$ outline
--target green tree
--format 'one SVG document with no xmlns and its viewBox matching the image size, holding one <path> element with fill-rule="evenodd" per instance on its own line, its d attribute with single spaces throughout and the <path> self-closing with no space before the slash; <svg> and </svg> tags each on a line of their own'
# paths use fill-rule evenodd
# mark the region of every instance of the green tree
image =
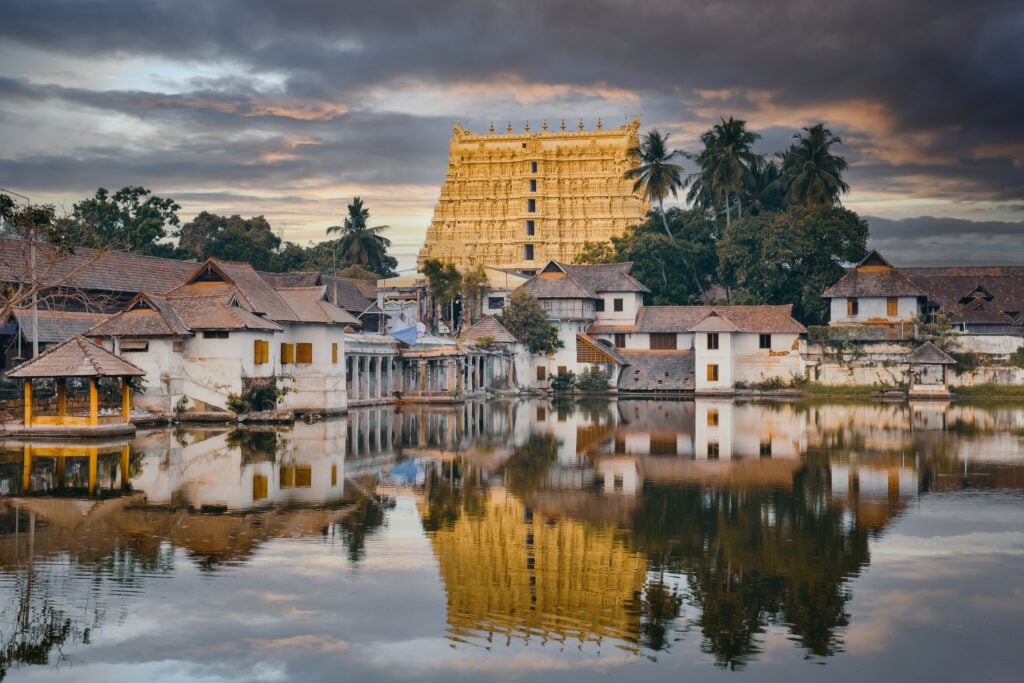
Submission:
<svg viewBox="0 0 1024 683">
<path fill-rule="evenodd" d="M 262 215 L 243 220 L 239 215 L 227 217 L 209 213 L 204 211 L 182 228 L 179 243 L 179 250 L 201 259 L 212 257 L 227 260 L 247 262 L 255 269 L 264 271 L 275 270 L 277 253 L 282 241 L 273 231 L 268 221 Z"/>
<path fill-rule="evenodd" d="M 465 308 L 464 315 L 470 324 L 477 322 L 481 316 L 483 298 L 490 290 L 489 280 L 486 271 L 482 265 L 478 265 L 462 275 L 461 284 L 461 297 Z"/>
<path fill-rule="evenodd" d="M 737 217 L 742 217 L 742 196 L 752 179 L 753 169 L 763 162 L 762 158 L 752 151 L 751 147 L 761 136 L 746 129 L 746 122 L 731 117 L 727 120 L 723 119 L 700 137 L 705 148 L 694 158 L 700 169 L 688 178 L 691 188 L 686 199 L 704 208 L 716 209 L 720 206 L 724 209 L 727 226 L 731 221 L 731 205 L 737 203 Z"/>
<path fill-rule="evenodd" d="M 337 244 L 338 256 L 343 258 L 349 265 L 361 265 L 383 276 L 393 275 L 393 269 L 397 262 L 386 254 L 391 242 L 380 234 L 390 226 L 384 226 L 368 227 L 369 212 L 358 195 L 347 207 L 348 213 L 342 225 L 327 228 L 327 234 L 340 233 L 341 236 Z"/>
<path fill-rule="evenodd" d="M 841 156 L 830 153 L 830 146 L 841 144 L 841 139 L 820 123 L 803 129 L 804 134 L 799 133 L 793 136 L 797 140 L 783 155 L 781 182 L 786 189 L 785 199 L 789 204 L 808 207 L 838 205 L 840 194 L 849 192 L 849 185 L 842 180 L 842 174 L 847 168 L 847 161 Z"/>
<path fill-rule="evenodd" d="M 151 194 L 150 190 L 140 186 L 123 188 L 112 195 L 104 188 L 99 188 L 93 197 L 76 203 L 73 208 L 73 218 L 79 227 L 80 241 L 87 246 L 117 249 L 126 249 L 134 253 L 163 256 L 173 256 L 174 246 L 160 241 L 176 235 L 175 228 L 181 223 L 176 213 L 181 207 L 171 199 L 163 198 Z"/>
<path fill-rule="evenodd" d="M 793 207 L 784 212 L 765 212 L 755 216 L 748 216 L 732 223 L 718 243 L 719 275 L 722 284 L 732 289 L 737 304 L 794 304 L 794 316 L 805 324 L 821 324 L 827 320 L 827 306 L 820 293 L 845 274 L 844 264 L 859 261 L 866 253 L 868 226 L 856 213 L 839 207 L 826 206 L 810 208 Z"/>
<path fill-rule="evenodd" d="M 456 267 L 450 263 L 445 263 L 437 259 L 428 259 L 423 264 L 422 271 L 427 278 L 429 289 L 435 305 L 441 312 L 437 317 L 444 319 L 444 309 L 448 309 L 448 320 L 451 324 L 451 330 L 455 328 L 455 314 L 454 307 L 456 299 L 459 295 L 462 282 L 462 276 Z"/>
<path fill-rule="evenodd" d="M 526 345 L 531 353 L 551 353 L 562 345 L 557 334 L 557 328 L 549 322 L 546 313 L 535 297 L 520 288 L 512 293 L 504 310 L 496 318 L 517 340 Z"/>
<path fill-rule="evenodd" d="M 645 134 L 638 146 L 630 148 L 627 153 L 630 158 L 636 161 L 638 165 L 627 170 L 624 174 L 625 179 L 634 180 L 633 191 L 658 206 L 664 230 L 671 240 L 673 235 L 665 218 L 663 202 L 669 196 L 676 197 L 678 189 L 682 186 L 682 166 L 672 163 L 673 158 L 682 154 L 677 150 L 667 151 L 668 134 L 663 135 L 655 129 Z"/>
</svg>

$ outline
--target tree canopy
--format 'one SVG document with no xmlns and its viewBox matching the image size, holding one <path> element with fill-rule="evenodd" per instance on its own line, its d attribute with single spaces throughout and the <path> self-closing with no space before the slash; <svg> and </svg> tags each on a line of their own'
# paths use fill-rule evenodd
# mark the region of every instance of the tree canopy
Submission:
<svg viewBox="0 0 1024 683">
<path fill-rule="evenodd" d="M 337 255 L 351 265 L 360 265 L 382 276 L 392 275 L 397 262 L 386 253 L 392 242 L 380 234 L 390 227 L 385 225 L 372 227 L 368 227 L 369 209 L 365 207 L 360 197 L 356 196 L 347 207 L 348 212 L 341 226 L 330 226 L 326 231 L 328 235 L 339 233 L 341 236 L 337 243 Z"/>
<path fill-rule="evenodd" d="M 73 208 L 73 218 L 79 226 L 80 241 L 83 245 L 105 248 L 125 249 L 136 253 L 160 256 L 174 256 L 174 245 L 163 241 L 167 238 L 177 236 L 176 227 L 181 223 L 176 213 L 181 207 L 171 199 L 162 198 L 151 194 L 150 190 L 140 186 L 126 186 L 111 195 L 107 189 L 100 187 L 94 196 L 76 203 Z"/>
<path fill-rule="evenodd" d="M 557 333 L 557 328 L 549 322 L 547 314 L 535 297 L 520 288 L 512 293 L 503 312 L 496 317 L 499 321 L 512 335 L 529 349 L 531 353 L 550 353 L 561 346 Z"/>
</svg>

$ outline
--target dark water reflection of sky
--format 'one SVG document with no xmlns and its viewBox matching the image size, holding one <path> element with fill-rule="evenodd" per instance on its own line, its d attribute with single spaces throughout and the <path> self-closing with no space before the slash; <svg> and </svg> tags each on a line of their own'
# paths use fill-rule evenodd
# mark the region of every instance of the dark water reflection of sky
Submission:
<svg viewBox="0 0 1024 683">
<path fill-rule="evenodd" d="M 92 498 L 88 496 L 87 461 L 41 449 L 25 479 L 23 449 L 8 448 L 0 457 L 0 660 L 8 680 L 167 681 L 414 680 L 700 680 L 753 674 L 759 680 L 1018 680 L 1024 653 L 1017 643 L 1024 616 L 1024 410 L 957 406 L 748 404 L 693 401 L 556 404 L 541 402 L 478 404 L 456 411 L 361 411 L 341 420 L 252 435 L 217 428 L 141 434 L 124 454 L 116 443 L 101 451 Z M 124 455 L 134 494 L 115 496 Z"/>
</svg>

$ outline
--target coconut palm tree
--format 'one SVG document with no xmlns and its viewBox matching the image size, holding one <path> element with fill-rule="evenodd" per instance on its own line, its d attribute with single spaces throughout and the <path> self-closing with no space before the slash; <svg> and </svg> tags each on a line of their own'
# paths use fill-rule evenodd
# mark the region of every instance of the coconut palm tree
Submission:
<svg viewBox="0 0 1024 683">
<path fill-rule="evenodd" d="M 847 161 L 841 156 L 832 154 L 829 149 L 832 144 L 841 144 L 841 139 L 820 123 L 813 126 L 803 128 L 804 134 L 799 133 L 793 136 L 797 140 L 786 152 L 783 158 L 781 180 L 786 189 L 786 201 L 791 204 L 809 207 L 839 205 L 839 195 L 849 191 L 849 185 L 842 180 L 841 175 L 847 168 Z"/>
<path fill-rule="evenodd" d="M 345 258 L 350 265 L 361 265 L 374 272 L 383 273 L 382 269 L 386 268 L 387 250 L 391 245 L 391 241 L 380 234 L 390 226 L 368 227 L 369 210 L 364 207 L 361 197 L 356 196 L 347 207 L 348 213 L 342 225 L 328 227 L 326 231 L 328 235 L 336 233 L 341 234 L 337 247 L 339 254 Z"/>
<path fill-rule="evenodd" d="M 627 153 L 630 157 L 638 161 L 639 165 L 626 171 L 624 177 L 634 181 L 633 191 L 640 194 L 649 201 L 658 205 L 664 229 L 667 235 L 674 241 L 674 237 L 668 226 L 663 206 L 664 199 L 669 196 L 676 197 L 678 188 L 682 186 L 683 182 L 681 177 L 682 167 L 670 161 L 682 153 L 677 150 L 667 151 L 668 134 L 663 135 L 655 129 L 644 135 L 642 140 L 638 146 L 630 148 Z"/>
<path fill-rule="evenodd" d="M 761 157 L 752 151 L 751 147 L 761 136 L 746 129 L 745 121 L 731 118 L 723 119 L 710 130 L 700 136 L 705 149 L 693 158 L 701 168 L 687 179 L 691 187 L 687 200 L 705 208 L 715 208 L 720 204 L 724 206 L 727 226 L 731 219 L 731 207 L 735 200 L 737 207 L 737 216 L 742 218 L 742 195 L 752 176 L 752 171 L 762 163 Z"/>
</svg>

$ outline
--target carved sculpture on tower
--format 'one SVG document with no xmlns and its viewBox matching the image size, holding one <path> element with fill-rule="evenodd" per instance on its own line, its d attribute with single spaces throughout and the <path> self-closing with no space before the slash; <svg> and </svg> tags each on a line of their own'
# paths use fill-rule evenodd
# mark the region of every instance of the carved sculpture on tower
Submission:
<svg viewBox="0 0 1024 683">
<path fill-rule="evenodd" d="M 606 241 L 644 220 L 650 204 L 633 194 L 632 183 L 622 175 L 636 163 L 626 153 L 638 144 L 639 117 L 622 127 L 607 129 L 599 122 L 595 130 L 585 130 L 581 120 L 579 130 L 549 129 L 546 121 L 539 132 L 531 132 L 527 122 L 523 133 L 514 133 L 510 124 L 505 134 L 495 134 L 493 124 L 488 133 L 473 133 L 456 124 L 449 148 L 449 167 L 418 262 L 420 266 L 426 259 L 439 259 L 463 267 L 483 265 L 529 272 L 540 268 L 550 259 L 571 263 L 586 241 Z"/>
</svg>

